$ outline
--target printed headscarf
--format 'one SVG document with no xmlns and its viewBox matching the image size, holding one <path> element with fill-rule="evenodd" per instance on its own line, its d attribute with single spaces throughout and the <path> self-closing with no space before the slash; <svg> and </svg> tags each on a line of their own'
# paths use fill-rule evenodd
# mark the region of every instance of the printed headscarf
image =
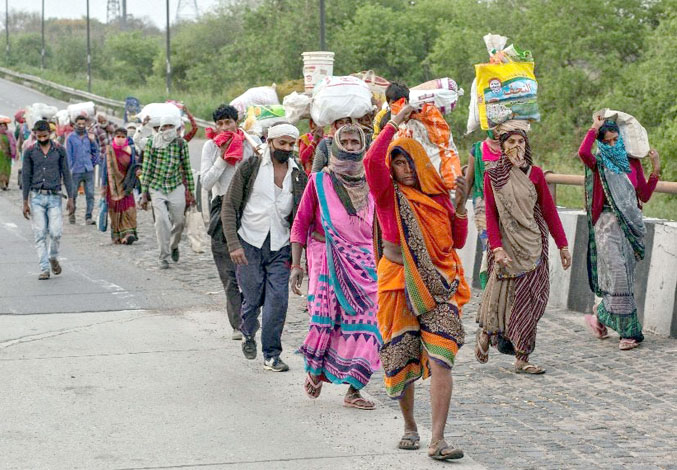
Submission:
<svg viewBox="0 0 677 470">
<path fill-rule="evenodd" d="M 363 159 L 366 148 L 366 140 L 363 132 L 359 125 L 349 124 L 338 129 L 332 141 L 327 170 L 331 177 L 338 196 L 349 214 L 354 215 L 366 206 L 368 201 L 369 190 L 366 180 Z M 342 134 L 358 134 L 361 145 L 357 151 L 348 151 L 340 144 Z"/>
<path fill-rule="evenodd" d="M 625 148 L 623 139 L 619 129 L 616 123 L 612 121 L 606 121 L 598 132 L 597 144 L 598 154 L 601 159 L 604 166 L 615 174 L 628 173 L 631 171 L 627 153 Z M 609 131 L 618 133 L 618 138 L 614 146 L 608 145 L 600 139 Z"/>
</svg>

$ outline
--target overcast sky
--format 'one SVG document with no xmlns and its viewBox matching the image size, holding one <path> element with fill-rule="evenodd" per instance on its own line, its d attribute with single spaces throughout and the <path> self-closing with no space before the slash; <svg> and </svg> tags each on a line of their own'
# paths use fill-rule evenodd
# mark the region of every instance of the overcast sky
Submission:
<svg viewBox="0 0 677 470">
<path fill-rule="evenodd" d="M 137 18 L 146 17 L 150 18 L 158 27 L 163 28 L 165 23 L 165 10 L 166 0 L 127 0 L 127 12 Z M 45 17 L 70 18 L 79 18 L 86 15 L 86 0 L 45 0 Z M 9 0 L 9 11 L 18 10 L 40 12 L 42 0 Z M 91 16 L 96 18 L 102 22 L 106 21 L 107 0 L 89 0 Z M 217 5 L 219 0 L 197 0 L 197 5 L 200 12 L 204 12 Z M 174 21 L 179 0 L 170 0 L 170 16 L 172 23 Z M 193 0 L 180 0 L 192 7 Z M 4 0 L 0 5 L 0 10 L 4 14 Z M 192 8 L 187 11 L 192 13 Z"/>
</svg>

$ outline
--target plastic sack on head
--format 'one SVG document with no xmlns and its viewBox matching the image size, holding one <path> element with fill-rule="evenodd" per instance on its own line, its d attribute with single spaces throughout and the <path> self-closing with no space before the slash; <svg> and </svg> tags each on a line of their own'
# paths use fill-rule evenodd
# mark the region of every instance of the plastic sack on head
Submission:
<svg viewBox="0 0 677 470">
<path fill-rule="evenodd" d="M 373 70 L 369 70 L 356 73 L 350 74 L 364 81 L 370 89 L 372 93 L 372 95 L 378 106 L 386 102 L 385 92 L 390 83 L 389 81 L 382 77 L 376 75 Z"/>
<path fill-rule="evenodd" d="M 599 116 L 606 120 L 614 121 L 618 125 L 624 144 L 628 156 L 640 159 L 646 157 L 651 149 L 646 129 L 640 124 L 638 120 L 631 115 L 620 111 L 611 110 L 607 108 L 598 111 L 593 114 L 593 119 Z"/>
<path fill-rule="evenodd" d="M 335 76 L 333 77 L 326 77 L 317 84 L 313 92 L 313 100 L 311 110 L 311 117 L 318 126 L 323 127 L 331 124 L 338 119 L 349 117 L 355 119 L 360 118 L 372 111 L 372 94 L 367 84 L 360 79 L 352 76 Z"/>
<path fill-rule="evenodd" d="M 291 94 L 284 97 L 282 106 L 283 106 L 287 119 L 290 123 L 295 124 L 302 119 L 310 118 L 310 113 L 312 100 L 309 95 L 293 92 Z"/>
<path fill-rule="evenodd" d="M 84 116 L 88 119 L 94 118 L 96 111 L 96 107 L 94 103 L 90 101 L 87 102 L 84 102 L 68 105 L 66 109 L 70 118 L 71 122 L 75 122 L 75 119 L 79 116 Z"/>
<path fill-rule="evenodd" d="M 245 118 L 247 110 L 250 106 L 263 105 L 275 105 L 279 104 L 279 99 L 277 95 L 275 83 L 273 86 L 267 86 L 251 88 L 230 102 L 230 105 L 234 106 L 238 111 L 238 115 L 240 120 Z"/>
<path fill-rule="evenodd" d="M 420 109 L 424 103 L 428 103 L 433 105 L 439 109 L 442 114 L 449 114 L 456 106 L 459 97 L 464 94 L 463 89 L 459 89 L 455 81 L 447 77 L 439 79 L 431 80 L 410 89 L 409 99 L 409 103 L 413 106 Z"/>
<path fill-rule="evenodd" d="M 176 121 L 178 121 L 177 128 L 181 125 L 181 111 L 178 107 L 171 103 L 150 103 L 143 107 L 137 116 L 143 122 L 148 116 L 149 120 L 147 125 L 150 127 L 160 127 L 163 117 L 171 117 Z"/>
<path fill-rule="evenodd" d="M 26 120 L 30 129 L 32 129 L 35 123 L 40 120 L 52 120 L 58 111 L 56 107 L 52 106 L 42 103 L 35 103 L 27 108 L 26 115 Z"/>
</svg>

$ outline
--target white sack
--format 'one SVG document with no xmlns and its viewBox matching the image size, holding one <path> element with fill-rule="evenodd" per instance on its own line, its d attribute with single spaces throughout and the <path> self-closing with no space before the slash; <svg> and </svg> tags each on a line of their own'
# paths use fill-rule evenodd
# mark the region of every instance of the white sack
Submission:
<svg viewBox="0 0 677 470">
<path fill-rule="evenodd" d="M 359 78 L 351 76 L 334 76 L 325 78 L 317 84 L 313 92 L 313 100 L 311 108 L 311 117 L 318 126 L 323 127 L 328 125 L 341 118 L 349 117 L 354 119 L 361 118 L 372 110 L 372 94 L 367 84 Z"/>
</svg>

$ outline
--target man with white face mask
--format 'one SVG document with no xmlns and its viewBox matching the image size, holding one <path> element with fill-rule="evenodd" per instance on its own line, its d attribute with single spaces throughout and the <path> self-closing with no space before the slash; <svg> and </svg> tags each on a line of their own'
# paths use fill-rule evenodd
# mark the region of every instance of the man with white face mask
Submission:
<svg viewBox="0 0 677 470">
<path fill-rule="evenodd" d="M 160 250 L 160 269 L 169 268 L 169 257 L 176 263 L 179 259 L 179 244 L 184 226 L 184 212 L 186 207 L 194 203 L 194 183 L 190 161 L 188 143 L 183 139 L 178 137 L 177 130 L 178 124 L 172 116 L 162 118 L 159 131 L 156 135 L 149 137 L 145 147 L 141 178 L 143 196 L 141 202 L 142 209 L 147 210 L 149 193 L 154 208 L 156 233 Z"/>
</svg>

